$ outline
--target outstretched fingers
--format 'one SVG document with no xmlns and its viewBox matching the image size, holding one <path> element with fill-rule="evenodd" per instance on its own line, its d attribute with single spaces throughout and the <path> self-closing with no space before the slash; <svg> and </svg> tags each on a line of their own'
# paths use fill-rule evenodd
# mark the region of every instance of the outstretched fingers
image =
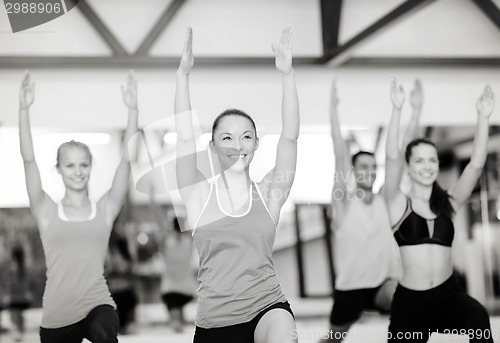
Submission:
<svg viewBox="0 0 500 343">
<path fill-rule="evenodd" d="M 194 59 L 192 47 L 193 36 L 192 29 L 191 27 L 187 27 L 186 30 L 185 34 L 185 38 L 183 50 L 179 67 L 179 71 L 183 73 L 184 74 L 188 74 L 192 68 L 194 64 Z"/>
<path fill-rule="evenodd" d="M 272 48 L 276 59 L 276 68 L 281 72 L 286 75 L 287 75 L 293 72 L 292 63 L 292 47 L 293 31 L 291 26 L 287 26 L 289 27 L 284 28 L 280 37 L 278 44 L 272 44 Z"/>
<path fill-rule="evenodd" d="M 124 103 L 127 107 L 134 109 L 137 109 L 137 80 L 133 71 L 134 70 L 130 70 L 127 77 L 127 82 L 126 86 L 121 85 L 121 90 Z"/>
<path fill-rule="evenodd" d="M 185 36 L 184 49 L 184 53 L 191 54 L 192 54 L 192 43 L 193 35 L 191 26 L 186 28 Z"/>
<path fill-rule="evenodd" d="M 390 86 L 391 100 L 395 108 L 401 109 L 404 103 L 405 99 L 405 94 L 404 89 L 402 85 L 397 83 L 397 81 L 394 75 L 391 75 L 391 84 Z"/>
<path fill-rule="evenodd" d="M 337 82 L 337 76 L 335 76 L 332 82 L 331 86 L 331 90 L 330 95 L 331 93 L 331 101 L 332 105 L 334 105 L 338 104 L 339 100 L 338 99 Z"/>
<path fill-rule="evenodd" d="M 26 69 L 23 79 L 21 83 L 19 95 L 20 107 L 24 109 L 30 107 L 34 100 L 35 83 L 32 84 L 29 72 Z"/>
<path fill-rule="evenodd" d="M 492 114 L 495 104 L 495 99 L 493 91 L 490 85 L 488 83 L 477 101 L 476 107 L 477 106 L 478 113 L 484 116 L 488 117 Z"/>
<path fill-rule="evenodd" d="M 293 30 L 291 26 L 288 26 L 283 30 L 280 41 L 280 46 L 282 50 L 286 51 L 291 53 L 292 48 Z"/>
<path fill-rule="evenodd" d="M 494 99 L 494 94 L 492 89 L 490 85 L 488 84 L 487 84 L 484 90 L 484 96 L 489 99 Z"/>
</svg>

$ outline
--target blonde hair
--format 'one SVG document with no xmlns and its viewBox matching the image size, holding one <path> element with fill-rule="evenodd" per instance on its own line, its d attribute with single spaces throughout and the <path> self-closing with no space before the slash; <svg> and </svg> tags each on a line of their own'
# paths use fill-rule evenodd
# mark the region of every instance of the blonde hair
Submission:
<svg viewBox="0 0 500 343">
<path fill-rule="evenodd" d="M 90 163 L 92 164 L 92 155 L 88 146 L 84 143 L 73 140 L 71 140 L 60 145 L 57 151 L 57 161 L 56 166 L 59 166 L 60 159 L 62 154 L 62 151 L 68 148 L 77 148 L 81 149 L 87 153 L 90 159 Z"/>
</svg>

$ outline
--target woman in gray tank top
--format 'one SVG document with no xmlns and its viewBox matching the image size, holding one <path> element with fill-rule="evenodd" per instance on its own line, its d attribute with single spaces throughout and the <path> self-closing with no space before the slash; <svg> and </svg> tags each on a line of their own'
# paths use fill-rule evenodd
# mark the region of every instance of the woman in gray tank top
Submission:
<svg viewBox="0 0 500 343">
<path fill-rule="evenodd" d="M 47 269 L 47 281 L 44 292 L 42 321 L 40 329 L 41 343 L 80 342 L 85 338 L 95 343 L 108 343 L 117 342 L 118 320 L 114 303 L 104 278 L 104 261 L 112 226 L 120 210 L 127 193 L 130 168 L 126 144 L 111 187 L 96 203 L 89 198 L 88 184 L 92 165 L 92 157 L 88 146 L 83 143 L 72 141 L 64 143 L 58 148 L 56 169 L 61 176 L 66 190 L 63 199 L 56 204 L 42 188 L 42 183 L 34 152 L 29 116 L 29 110 L 34 101 L 35 88 L 30 79 L 30 75 L 26 72 L 20 91 L 19 128 L 21 153 L 24 163 L 27 188 L 31 209 L 38 226 L 44 250 Z M 137 104 L 137 84 L 134 76 L 130 72 L 127 86 L 122 88 L 123 100 L 128 109 L 128 121 L 124 138 L 125 143 L 137 130 L 138 115 Z"/>
<path fill-rule="evenodd" d="M 283 86 L 282 115 L 282 132 L 278 143 L 275 167 L 257 184 L 249 178 L 249 166 L 259 142 L 254 122 L 248 114 L 237 109 L 226 110 L 217 117 L 213 125 L 210 146 L 211 153 L 219 162 L 220 174 L 209 181 L 202 173 L 196 159 L 196 139 L 192 123 L 194 113 L 191 109 L 189 90 L 189 75 L 194 63 L 192 48 L 192 30 L 188 27 L 183 52 L 177 75 L 177 85 L 175 97 L 175 115 L 177 135 L 177 184 L 186 208 L 188 224 L 193 233 L 200 260 L 197 314 L 194 342 L 297 342 L 297 334 L 293 314 L 281 290 L 272 259 L 272 247 L 274 243 L 275 231 L 281 208 L 288 196 L 295 174 L 299 128 L 299 115 L 298 100 L 292 63 L 292 31 L 290 27 L 283 30 L 279 44 L 273 44 L 277 70 L 280 72 Z"/>
</svg>

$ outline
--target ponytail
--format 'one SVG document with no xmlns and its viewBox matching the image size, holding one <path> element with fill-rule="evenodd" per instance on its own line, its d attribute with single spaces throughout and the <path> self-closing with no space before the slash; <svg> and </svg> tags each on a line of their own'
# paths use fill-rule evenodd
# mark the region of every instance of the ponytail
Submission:
<svg viewBox="0 0 500 343">
<path fill-rule="evenodd" d="M 446 217 L 451 219 L 454 213 L 454 210 L 451 204 L 449 194 L 441 188 L 437 182 L 434 182 L 433 185 L 431 195 L 429 202 L 431 211 L 437 215 L 443 215 Z"/>
</svg>

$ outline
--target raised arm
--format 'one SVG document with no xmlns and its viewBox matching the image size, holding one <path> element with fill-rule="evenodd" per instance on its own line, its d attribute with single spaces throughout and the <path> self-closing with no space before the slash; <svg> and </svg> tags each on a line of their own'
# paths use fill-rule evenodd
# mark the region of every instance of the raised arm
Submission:
<svg viewBox="0 0 500 343">
<path fill-rule="evenodd" d="M 456 212 L 461 207 L 470 196 L 474 187 L 482 172 L 487 156 L 487 147 L 489 135 L 489 118 L 493 112 L 495 103 L 494 94 L 490 86 L 488 84 L 476 103 L 477 117 L 477 122 L 471 158 L 456 184 L 450 188 L 448 192 L 451 197 L 451 202 Z"/>
<path fill-rule="evenodd" d="M 101 202 L 105 203 L 106 213 L 106 219 L 109 223 L 113 223 L 122 206 L 129 188 L 130 158 L 128 151 L 128 143 L 130 139 L 138 130 L 138 112 L 137 89 L 137 81 L 133 72 L 134 71 L 130 71 L 128 77 L 126 87 L 121 86 L 121 90 L 124 103 L 128 109 L 128 119 L 122 145 L 122 155 L 121 160 L 116 170 L 112 185 L 109 191 L 103 197 Z"/>
<path fill-rule="evenodd" d="M 351 168 L 350 154 L 348 150 L 348 147 L 341 134 L 339 118 L 338 117 L 338 106 L 339 100 L 335 81 L 333 81 L 331 90 L 330 109 L 330 126 L 335 158 L 335 165 L 334 184 L 332 192 L 332 204 L 335 210 L 335 220 L 338 224 L 341 215 L 345 212 L 344 207 L 348 199 L 347 195 L 347 186 L 346 181 Z"/>
<path fill-rule="evenodd" d="M 47 207 L 52 201 L 43 190 L 39 170 L 35 158 L 32 139 L 29 112 L 30 108 L 34 101 L 35 84 L 31 83 L 30 74 L 26 71 L 20 88 L 19 99 L 20 103 L 19 112 L 19 126 L 20 148 L 24 164 L 26 185 L 32 211 L 40 227 L 40 221 L 47 212 Z"/>
<path fill-rule="evenodd" d="M 292 64 L 292 40 L 293 34 L 291 26 L 283 30 L 279 44 L 273 44 L 272 48 L 275 55 L 276 68 L 281 74 L 283 91 L 282 100 L 282 131 L 278 142 L 276 160 L 274 168 L 266 176 L 262 182 L 266 184 L 268 207 L 276 223 L 278 218 L 281 207 L 287 198 L 295 176 L 297 155 L 297 141 L 299 134 L 300 124 L 298 98 L 295 80 L 295 76 Z"/>
<path fill-rule="evenodd" d="M 410 102 L 412 109 L 412 114 L 402 142 L 401 150 L 404 152 L 408 144 L 419 136 L 420 126 L 420 117 L 421 115 L 424 96 L 421 81 L 417 78 L 415 81 L 414 87 L 410 94 Z"/>
<path fill-rule="evenodd" d="M 396 80 L 394 77 L 391 82 L 390 94 L 393 108 L 390 123 L 388 129 L 386 145 L 386 166 L 384 192 L 384 196 L 386 201 L 389 206 L 389 211 L 391 208 L 391 202 L 395 201 L 396 196 L 402 194 L 399 188 L 403 169 L 403 160 L 399 145 L 399 135 L 401 111 L 405 100 L 405 93 L 403 87 L 397 84 Z"/>
<path fill-rule="evenodd" d="M 194 58 L 192 48 L 192 30 L 189 26 L 186 31 L 183 51 L 179 67 L 177 71 L 177 78 L 175 98 L 174 102 L 175 120 L 177 135 L 177 149 L 176 170 L 177 182 L 181 196 L 185 202 L 191 201 L 190 196 L 196 188 L 195 186 L 206 180 L 202 173 L 197 169 L 196 148 L 196 139 L 193 124 L 193 114 L 191 108 L 189 86 L 189 74 L 194 64 Z"/>
</svg>

